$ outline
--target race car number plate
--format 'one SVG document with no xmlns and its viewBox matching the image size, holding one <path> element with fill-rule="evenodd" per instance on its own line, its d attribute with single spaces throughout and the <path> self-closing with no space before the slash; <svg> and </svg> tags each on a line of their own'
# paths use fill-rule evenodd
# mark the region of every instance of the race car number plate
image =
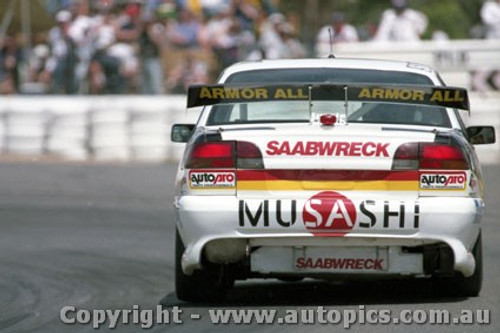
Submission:
<svg viewBox="0 0 500 333">
<path fill-rule="evenodd" d="M 265 246 L 252 253 L 251 260 L 251 265 L 252 271 L 267 272 L 324 273 L 387 273 L 389 265 L 389 251 L 387 247 L 315 247 L 307 246 L 289 247 Z"/>
<path fill-rule="evenodd" d="M 303 248 L 294 248 L 293 253 L 292 264 L 295 270 L 299 271 L 336 272 L 377 272 L 386 271 L 388 266 L 388 256 L 386 248 L 368 247 L 335 248 L 313 247 L 305 247 Z"/>
</svg>

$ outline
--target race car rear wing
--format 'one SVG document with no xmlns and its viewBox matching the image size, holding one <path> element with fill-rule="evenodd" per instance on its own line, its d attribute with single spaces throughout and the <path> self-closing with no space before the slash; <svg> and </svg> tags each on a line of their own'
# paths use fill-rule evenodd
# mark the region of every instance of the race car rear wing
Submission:
<svg viewBox="0 0 500 333">
<path fill-rule="evenodd" d="M 274 101 L 312 101 L 316 100 L 329 101 L 352 101 L 380 102 L 419 105 L 436 106 L 470 110 L 468 95 L 466 89 L 453 87 L 414 85 L 391 85 L 355 84 L 351 85 L 339 84 L 249 84 L 245 85 L 197 85 L 189 87 L 187 108 L 210 105 Z"/>
</svg>

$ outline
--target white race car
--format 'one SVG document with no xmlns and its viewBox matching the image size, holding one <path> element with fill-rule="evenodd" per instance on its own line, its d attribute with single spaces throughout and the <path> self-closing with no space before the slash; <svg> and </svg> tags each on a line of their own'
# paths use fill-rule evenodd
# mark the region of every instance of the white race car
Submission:
<svg viewBox="0 0 500 333">
<path fill-rule="evenodd" d="M 194 86 L 189 89 L 188 108 L 204 106 L 197 124 L 175 124 L 172 129 L 172 141 L 188 143 L 176 177 L 176 291 L 179 299 L 190 301 L 211 301 L 221 299 L 236 280 L 251 278 L 277 278 L 287 280 L 310 278 L 343 280 L 367 276 L 393 278 L 431 278 L 439 288 L 461 296 L 476 296 L 480 292 L 482 279 L 481 230 L 480 222 L 484 208 L 481 170 L 472 144 L 495 143 L 495 131 L 490 125 L 465 128 L 458 110 L 469 110 L 467 90 L 446 86 L 434 70 L 420 64 L 375 60 L 337 59 L 305 59 L 240 63 L 225 69 L 216 85 Z"/>
</svg>

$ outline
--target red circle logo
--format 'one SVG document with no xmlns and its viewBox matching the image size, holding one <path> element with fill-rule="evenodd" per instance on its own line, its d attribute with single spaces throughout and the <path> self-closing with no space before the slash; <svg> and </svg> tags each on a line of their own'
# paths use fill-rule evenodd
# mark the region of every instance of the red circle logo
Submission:
<svg viewBox="0 0 500 333">
<path fill-rule="evenodd" d="M 348 232 L 354 227 L 356 220 L 356 209 L 352 201 L 346 197 L 334 191 L 325 191 L 317 194 L 307 200 L 303 208 L 303 212 L 302 216 L 306 229 L 317 232 L 318 231 L 325 231 Z"/>
</svg>

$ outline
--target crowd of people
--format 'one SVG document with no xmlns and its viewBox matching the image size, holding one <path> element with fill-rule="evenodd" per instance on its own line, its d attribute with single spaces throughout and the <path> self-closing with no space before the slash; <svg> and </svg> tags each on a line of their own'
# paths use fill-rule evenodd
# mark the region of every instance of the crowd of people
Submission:
<svg viewBox="0 0 500 333">
<path fill-rule="evenodd" d="M 207 83 L 223 68 L 235 62 L 247 59 L 276 58 L 297 58 L 306 56 L 305 48 L 299 41 L 293 25 L 266 0 L 214 0 L 206 1 L 152 0 L 65 0 L 46 0 L 58 10 L 53 14 L 56 25 L 46 33 L 35 34 L 34 44 L 29 56 L 21 54 L 12 37 L 6 37 L 3 47 L 7 57 L 15 50 L 16 61 L 5 61 L 1 93 L 14 93 L 24 89 L 35 93 L 76 94 L 82 93 L 103 94 L 140 93 L 147 94 L 184 93 L 189 85 Z M 18 76 L 9 75 L 9 71 L 18 72 L 23 61 L 27 69 L 24 81 L 28 83 L 21 88 Z M 59 1 L 59 8 L 53 4 Z"/>
<path fill-rule="evenodd" d="M 32 48 L 29 53 L 20 47 L 16 38 L 8 35 L 0 38 L 0 94 L 25 93 L 84 94 L 109 94 L 140 93 L 147 94 L 184 93 L 189 85 L 210 83 L 221 69 L 241 60 L 300 58 L 310 55 L 299 38 L 295 22 L 278 11 L 270 0 L 45 0 L 47 10 L 53 12 L 55 24 L 47 33 L 34 33 Z M 383 12 L 379 23 L 360 36 L 359 29 L 350 24 L 342 12 L 332 13 L 331 22 L 319 30 L 316 37 L 314 55 L 321 57 L 328 55 L 335 44 L 370 40 L 376 42 L 409 41 L 420 40 L 427 28 L 428 20 L 423 13 L 409 7 L 407 0 L 388 0 L 390 8 Z M 500 0 L 490 0 L 484 4 L 480 15 L 488 29 L 487 38 L 500 38 Z M 445 32 L 436 32 L 432 38 L 441 39 L 446 38 Z"/>
</svg>

